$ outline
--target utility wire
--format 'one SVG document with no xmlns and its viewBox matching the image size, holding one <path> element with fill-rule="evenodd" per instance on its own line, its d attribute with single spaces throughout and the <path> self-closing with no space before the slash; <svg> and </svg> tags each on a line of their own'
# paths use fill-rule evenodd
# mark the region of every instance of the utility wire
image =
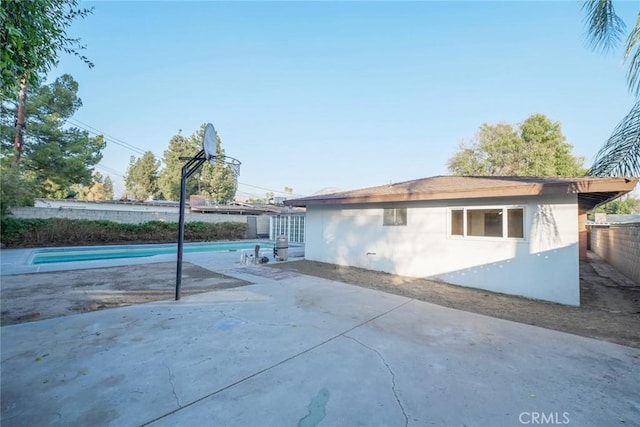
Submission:
<svg viewBox="0 0 640 427">
<path fill-rule="evenodd" d="M 107 142 L 111 142 L 129 150 L 137 154 L 144 155 L 146 151 L 141 148 L 126 142 L 116 137 L 109 135 L 102 131 L 94 127 L 75 118 L 67 118 L 67 122 L 92 134 L 98 136 L 102 136 Z M 241 185 L 266 191 L 274 193 L 296 196 L 305 197 L 305 195 L 293 193 L 288 193 L 283 191 L 266 188 L 249 184 L 238 182 L 239 185 Z M 96 167 L 123 178 L 125 177 L 123 173 L 114 169 L 97 163 Z M 12 100 L 6 100 L 12 103 L 17 106 L 16 102 Z"/>
<path fill-rule="evenodd" d="M 145 151 L 140 148 L 109 135 L 97 129 L 85 124 L 75 119 L 70 118 L 66 120 L 73 125 L 78 127 L 88 132 L 97 136 L 103 136 L 107 142 L 111 142 L 122 147 L 129 149 L 137 154 L 144 155 Z"/>
<path fill-rule="evenodd" d="M 295 196 L 305 197 L 305 195 L 293 193 L 289 193 L 282 191 L 270 189 L 253 185 L 238 182 L 239 185 L 242 185 L 267 191 L 275 193 L 279 193 L 284 194 Z"/>
<path fill-rule="evenodd" d="M 89 128 L 97 132 L 101 135 L 108 137 L 113 141 L 111 142 L 116 142 L 123 147 L 131 149 L 132 151 L 136 151 L 142 154 L 146 152 L 145 150 L 132 144 L 126 142 L 121 139 L 115 137 L 111 135 L 109 135 L 104 132 L 75 118 L 69 118 L 79 124 Z"/>
<path fill-rule="evenodd" d="M 73 123 L 87 131 L 99 135 L 108 136 L 111 141 L 115 143 L 131 150 L 140 154 L 144 154 L 143 150 L 131 144 L 125 142 L 117 138 L 110 136 L 94 127 L 83 122 L 77 119 L 67 119 L 69 120 L 73 120 Z M 238 184 L 270 192 L 294 196 L 304 197 L 305 195 L 293 193 L 288 193 L 283 191 L 266 188 L 244 183 L 237 182 Z M 121 173 L 117 173 L 119 176 L 124 177 Z"/>
<path fill-rule="evenodd" d="M 123 178 L 125 178 L 125 175 L 122 174 L 122 172 L 101 164 L 100 163 L 95 166 L 105 171 Z"/>
</svg>

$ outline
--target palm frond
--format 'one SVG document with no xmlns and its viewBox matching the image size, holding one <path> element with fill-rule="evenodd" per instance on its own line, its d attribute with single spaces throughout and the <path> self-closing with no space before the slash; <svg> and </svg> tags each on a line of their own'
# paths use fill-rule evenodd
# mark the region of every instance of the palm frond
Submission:
<svg viewBox="0 0 640 427">
<path fill-rule="evenodd" d="M 605 53 L 618 46 L 625 31 L 626 26 L 622 19 L 618 17 L 615 11 L 612 0 L 588 0 L 583 4 L 582 8 L 586 15 L 584 20 L 587 27 L 587 39 L 594 50 L 599 50 Z"/>
<path fill-rule="evenodd" d="M 596 159 L 587 174 L 593 176 L 640 176 L 640 100 L 634 104 L 631 110 L 616 127 L 604 146 L 600 149 L 596 156 Z"/>
<path fill-rule="evenodd" d="M 628 36 L 625 43 L 625 49 L 624 60 L 626 61 L 630 60 L 629 67 L 627 74 L 627 82 L 630 90 L 637 98 L 640 94 L 640 12 L 635 24 Z"/>
</svg>

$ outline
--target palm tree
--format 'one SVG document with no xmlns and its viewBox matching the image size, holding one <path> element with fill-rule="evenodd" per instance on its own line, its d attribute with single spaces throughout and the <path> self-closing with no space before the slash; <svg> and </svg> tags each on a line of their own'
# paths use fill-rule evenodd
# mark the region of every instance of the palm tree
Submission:
<svg viewBox="0 0 640 427">
<path fill-rule="evenodd" d="M 636 101 L 631 110 L 616 127 L 607 141 L 597 154 L 594 163 L 588 172 L 591 176 L 640 176 L 640 12 L 635 24 L 626 37 L 624 49 L 624 61 L 628 62 L 627 81 L 629 89 L 636 97 Z M 587 0 L 583 5 L 588 33 L 588 40 L 594 50 L 599 50 L 605 53 L 618 46 L 624 36 L 626 28 L 625 23 L 615 12 L 612 0 Z"/>
</svg>

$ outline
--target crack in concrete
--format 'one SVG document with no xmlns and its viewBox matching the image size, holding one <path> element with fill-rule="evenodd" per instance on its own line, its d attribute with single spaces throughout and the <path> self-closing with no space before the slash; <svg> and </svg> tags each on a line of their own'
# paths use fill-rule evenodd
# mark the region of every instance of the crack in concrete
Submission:
<svg viewBox="0 0 640 427">
<path fill-rule="evenodd" d="M 175 398 L 178 408 L 182 408 L 180 401 L 178 397 L 175 389 L 175 385 L 173 381 L 173 375 L 171 370 L 169 366 L 164 362 L 163 363 L 165 367 L 166 367 L 169 374 L 169 380 L 174 398 Z"/>
<path fill-rule="evenodd" d="M 406 299 L 408 300 L 383 312 L 359 323 L 351 327 L 346 330 L 308 348 L 269 366 L 259 370 L 247 376 L 202 396 L 182 406 L 177 409 L 161 415 L 142 424 L 141 427 L 144 427 L 174 414 L 183 409 L 194 405 L 245 382 L 261 375 L 271 370 L 327 344 L 352 331 L 378 319 L 414 301 L 413 299 Z"/>
<path fill-rule="evenodd" d="M 238 320 L 244 323 L 250 323 L 254 324 L 257 322 L 250 320 L 246 319 L 226 313 L 223 310 L 219 309 L 213 311 L 223 316 L 223 318 L 227 319 L 231 319 Z M 289 322 L 282 323 L 278 323 L 268 322 L 270 323 L 263 322 L 258 323 L 263 326 L 286 327 L 297 327 L 300 325 Z M 317 328 L 317 326 L 313 325 L 308 326 L 311 327 Z"/>
<path fill-rule="evenodd" d="M 223 318 L 228 319 L 232 319 L 241 321 L 245 323 L 252 323 L 252 322 L 237 316 L 225 313 L 224 310 L 220 309 L 216 309 L 218 310 L 214 310 L 214 312 L 219 313 Z"/>
<path fill-rule="evenodd" d="M 394 395 L 396 401 L 401 410 L 404 417 L 404 426 L 407 427 L 408 425 L 409 418 L 401 401 L 397 393 L 396 386 L 395 378 L 395 374 L 386 360 L 379 351 L 363 343 L 357 339 L 353 337 L 346 334 L 343 334 L 344 337 L 349 339 L 353 341 L 375 353 L 385 366 L 390 374 L 391 375 L 392 391 Z"/>
</svg>

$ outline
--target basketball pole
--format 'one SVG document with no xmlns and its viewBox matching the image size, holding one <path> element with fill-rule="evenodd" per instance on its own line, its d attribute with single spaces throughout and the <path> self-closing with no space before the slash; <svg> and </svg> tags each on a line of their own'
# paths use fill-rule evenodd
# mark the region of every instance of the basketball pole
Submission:
<svg viewBox="0 0 640 427">
<path fill-rule="evenodd" d="M 204 150 L 202 149 L 182 167 L 181 176 L 180 201 L 179 214 L 179 229 L 177 255 L 177 265 L 176 280 L 175 299 L 176 301 L 180 300 L 180 292 L 182 277 L 182 262 L 183 256 L 184 234 L 185 213 L 186 205 L 186 187 L 187 179 L 197 171 L 208 160 Z"/>
</svg>

